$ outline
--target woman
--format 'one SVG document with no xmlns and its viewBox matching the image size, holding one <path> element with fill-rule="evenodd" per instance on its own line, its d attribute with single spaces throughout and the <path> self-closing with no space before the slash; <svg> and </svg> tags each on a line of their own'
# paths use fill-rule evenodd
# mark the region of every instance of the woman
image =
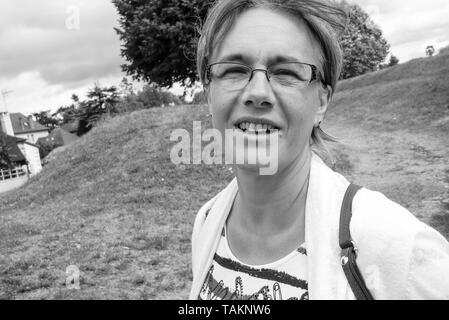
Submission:
<svg viewBox="0 0 449 320">
<path fill-rule="evenodd" d="M 211 10 L 203 28 L 198 50 L 199 74 L 206 88 L 214 127 L 224 134 L 231 129 L 239 132 L 248 141 L 259 147 L 262 137 L 276 135 L 278 152 L 278 171 L 273 175 L 260 175 L 260 163 L 234 165 L 236 179 L 225 189 L 201 208 L 195 221 L 192 242 L 193 281 L 190 299 L 354 299 L 355 295 L 342 267 L 339 242 L 339 219 L 343 198 L 350 184 L 345 178 L 329 169 L 311 148 L 323 149 L 323 141 L 329 138 L 320 128 L 338 80 L 342 61 L 337 36 L 344 28 L 345 14 L 336 4 L 321 1 L 221 0 Z M 357 264 L 370 292 L 375 299 L 449 299 L 449 280 L 445 275 L 449 270 L 449 244 L 440 234 L 420 222 L 405 209 L 378 193 L 363 189 L 355 196 L 352 207 L 353 213 L 350 231 L 359 250 Z M 236 153 L 250 151 L 249 144 L 235 149 Z"/>
</svg>

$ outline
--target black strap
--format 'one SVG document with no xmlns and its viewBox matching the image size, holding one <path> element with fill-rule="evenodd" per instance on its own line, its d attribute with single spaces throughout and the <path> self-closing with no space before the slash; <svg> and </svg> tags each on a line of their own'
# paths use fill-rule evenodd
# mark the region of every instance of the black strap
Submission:
<svg viewBox="0 0 449 320">
<path fill-rule="evenodd" d="M 352 214 L 352 203 L 356 194 L 362 187 L 352 184 L 348 188 L 344 197 L 341 210 L 340 219 L 340 228 L 339 239 L 341 250 L 341 264 L 350 286 L 357 300 L 374 300 L 374 299 L 367 287 L 358 267 L 356 262 L 358 250 L 351 236 L 350 229 L 350 225 Z"/>
</svg>

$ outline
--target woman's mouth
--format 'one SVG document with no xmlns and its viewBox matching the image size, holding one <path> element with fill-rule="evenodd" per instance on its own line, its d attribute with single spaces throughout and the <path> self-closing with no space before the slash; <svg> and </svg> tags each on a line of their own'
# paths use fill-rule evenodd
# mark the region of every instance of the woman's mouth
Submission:
<svg viewBox="0 0 449 320">
<path fill-rule="evenodd" d="M 279 131 L 279 128 L 278 128 L 273 125 L 264 123 L 260 123 L 246 122 L 247 121 L 236 124 L 236 128 L 246 133 L 259 135 L 260 134 L 270 134 Z"/>
</svg>

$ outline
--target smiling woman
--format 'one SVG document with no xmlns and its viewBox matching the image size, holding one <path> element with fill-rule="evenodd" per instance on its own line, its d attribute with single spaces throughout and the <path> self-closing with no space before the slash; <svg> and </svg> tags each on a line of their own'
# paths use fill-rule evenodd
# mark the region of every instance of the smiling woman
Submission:
<svg viewBox="0 0 449 320">
<path fill-rule="evenodd" d="M 325 140 L 331 140 L 320 128 L 335 89 L 341 66 L 341 53 L 338 43 L 338 34 L 344 29 L 345 13 L 338 5 L 327 1 L 221 0 L 210 11 L 204 26 L 198 49 L 198 71 L 205 86 L 214 127 L 224 135 L 227 130 L 235 130 L 247 143 L 234 146 L 233 152 L 249 154 L 262 146 L 261 142 L 268 136 L 277 136 L 278 171 L 272 175 L 260 175 L 260 163 L 234 163 L 236 179 L 225 189 L 201 208 L 195 222 L 192 239 L 192 261 L 194 278 L 191 293 L 191 299 L 392 299 L 449 298 L 449 281 L 443 276 L 449 268 L 449 245 L 440 234 L 420 222 L 406 210 L 379 193 L 354 187 L 345 178 L 329 169 L 312 148 L 324 149 Z"/>
</svg>

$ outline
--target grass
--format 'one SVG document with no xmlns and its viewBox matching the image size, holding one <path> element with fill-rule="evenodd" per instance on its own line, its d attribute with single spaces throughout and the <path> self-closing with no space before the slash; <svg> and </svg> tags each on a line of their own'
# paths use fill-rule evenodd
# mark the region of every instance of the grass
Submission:
<svg viewBox="0 0 449 320">
<path fill-rule="evenodd" d="M 367 187 L 384 192 L 387 196 L 408 208 L 424 221 L 439 229 L 449 239 L 449 232 L 445 227 L 449 208 L 446 204 L 449 199 L 449 181 L 445 178 L 449 169 L 447 161 L 449 157 L 449 73 L 449 55 L 440 55 L 435 57 L 419 59 L 377 72 L 341 82 L 333 104 L 328 113 L 326 123 L 330 132 L 344 137 L 345 147 L 338 146 L 337 153 L 343 172 L 352 180 Z"/>
<path fill-rule="evenodd" d="M 4 195 L 0 198 L 0 286 L 1 298 L 70 299 L 87 298 L 104 299 L 185 298 L 191 279 L 190 264 L 190 243 L 191 225 L 197 210 L 205 201 L 219 191 L 232 177 L 226 167 L 203 167 L 187 166 L 179 168 L 172 164 L 169 158 L 171 146 L 170 135 L 172 129 L 186 127 L 194 120 L 201 119 L 204 123 L 208 121 L 204 107 L 186 106 L 177 108 L 158 109 L 138 112 L 109 120 L 62 153 L 36 177 L 20 190 Z M 65 289 L 66 267 L 76 265 L 81 271 L 81 291 L 72 291 Z"/>
<path fill-rule="evenodd" d="M 190 239 L 193 220 L 198 209 L 234 177 L 226 166 L 176 166 L 170 162 L 170 134 L 174 129 L 183 128 L 191 132 L 193 121 L 202 121 L 204 130 L 211 126 L 206 106 L 184 106 L 173 108 L 161 108 L 136 112 L 107 120 L 84 137 L 63 151 L 23 188 L 0 196 L 0 299 L 187 299 L 191 281 L 190 260 Z M 381 190 L 394 199 L 416 211 L 419 217 L 424 217 L 423 211 L 429 212 L 428 221 L 449 237 L 449 207 L 444 205 L 449 198 L 445 183 L 449 185 L 449 167 L 443 163 L 449 149 L 444 139 L 448 134 L 449 104 L 449 56 L 418 60 L 383 71 L 342 82 L 327 121 L 330 130 L 349 136 L 345 146 L 336 148 L 336 169 L 355 181 Z M 68 266 L 77 266 L 81 273 L 81 290 L 68 290 L 65 284 Z M 403 143 L 405 135 L 415 144 Z"/>
</svg>

